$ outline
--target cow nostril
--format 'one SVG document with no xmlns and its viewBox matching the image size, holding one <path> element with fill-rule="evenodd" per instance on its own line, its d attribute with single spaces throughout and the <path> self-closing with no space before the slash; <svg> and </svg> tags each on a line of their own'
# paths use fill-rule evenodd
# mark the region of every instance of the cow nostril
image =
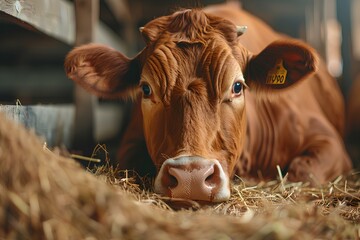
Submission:
<svg viewBox="0 0 360 240">
<path fill-rule="evenodd" d="M 219 184 L 220 179 L 219 174 L 219 168 L 218 170 L 217 166 L 211 166 L 213 167 L 209 170 L 208 174 L 210 174 L 206 177 L 205 182 L 205 184 L 210 187 L 214 187 L 218 184 Z"/>
<path fill-rule="evenodd" d="M 179 182 L 179 177 L 180 177 L 178 172 L 176 168 L 172 167 L 168 167 L 166 173 L 163 184 L 164 183 L 165 185 L 163 186 L 167 186 L 170 189 L 176 188 L 178 186 Z"/>
<path fill-rule="evenodd" d="M 169 175 L 169 182 L 168 186 L 170 189 L 174 188 L 178 185 L 178 181 L 176 177 L 170 174 Z"/>
<path fill-rule="evenodd" d="M 205 182 L 206 186 L 213 187 L 215 186 L 215 183 L 213 179 L 213 175 L 208 176 L 205 180 Z"/>
</svg>

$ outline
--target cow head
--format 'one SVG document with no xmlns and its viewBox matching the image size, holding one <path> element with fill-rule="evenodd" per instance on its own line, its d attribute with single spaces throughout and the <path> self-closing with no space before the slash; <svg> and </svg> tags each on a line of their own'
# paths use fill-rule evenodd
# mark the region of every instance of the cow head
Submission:
<svg viewBox="0 0 360 240">
<path fill-rule="evenodd" d="M 86 89 L 98 96 L 106 98 L 131 98 L 135 100 L 140 93 L 144 132 L 148 151 L 158 172 L 155 182 L 155 191 L 168 196 L 218 202 L 228 199 L 230 195 L 229 180 L 242 153 L 246 136 L 246 93 L 250 88 L 268 94 L 274 89 L 287 88 L 315 70 L 315 57 L 312 50 L 303 44 L 295 41 L 285 40 L 272 43 L 259 54 L 255 56 L 240 44 L 236 26 L 227 20 L 206 14 L 199 10 L 186 10 L 156 19 L 147 24 L 141 31 L 147 45 L 135 58 L 131 59 L 110 48 L 100 45 L 92 44 L 79 47 L 71 51 L 64 62 L 68 76 Z M 286 68 L 286 74 L 279 72 L 282 68 Z"/>
</svg>

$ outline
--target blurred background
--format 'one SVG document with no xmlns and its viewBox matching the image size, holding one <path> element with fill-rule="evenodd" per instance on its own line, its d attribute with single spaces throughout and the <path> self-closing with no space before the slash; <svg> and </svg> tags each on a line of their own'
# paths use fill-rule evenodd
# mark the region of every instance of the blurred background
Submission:
<svg viewBox="0 0 360 240">
<path fill-rule="evenodd" d="M 77 128 L 73 120 L 77 118 L 73 102 L 77 103 L 74 84 L 65 76 L 63 68 L 64 57 L 74 45 L 92 41 L 108 44 L 131 57 L 145 46 L 137 29 L 156 17 L 169 14 L 180 8 L 199 7 L 224 2 L 220 0 L 185 1 L 175 0 L 89 0 L 85 1 L 51 0 L 0 0 L 0 98 L 1 110 L 31 128 L 35 128 L 36 132 L 44 137 L 50 146 L 62 144 L 70 149 L 74 148 L 74 137 Z M 241 0 L 243 8 L 262 19 L 276 30 L 293 37 L 302 39 L 316 48 L 326 63 L 330 72 L 338 81 L 346 100 L 348 121 L 347 126 L 351 133 L 347 135 L 348 147 L 356 165 L 359 159 L 360 113 L 360 50 L 360 0 Z M 98 142 L 109 142 L 110 146 L 117 146 L 125 122 L 129 115 L 129 104 L 119 101 L 98 101 L 88 96 L 84 103 L 79 103 L 82 109 L 88 104 L 95 110 L 83 113 L 87 118 L 78 119 L 82 124 L 93 129 L 86 133 L 82 130 L 83 137 L 75 141 L 90 144 L 84 139 L 90 136 L 92 145 Z M 85 20 L 85 30 L 80 30 L 75 23 L 80 15 L 85 19 L 96 20 L 91 24 Z M 80 31 L 90 32 L 89 36 L 75 33 Z M 76 16 L 75 9 L 82 9 L 82 13 Z M 87 2 L 92 2 L 89 11 Z M 40 108 L 34 106 L 41 104 Z"/>
</svg>

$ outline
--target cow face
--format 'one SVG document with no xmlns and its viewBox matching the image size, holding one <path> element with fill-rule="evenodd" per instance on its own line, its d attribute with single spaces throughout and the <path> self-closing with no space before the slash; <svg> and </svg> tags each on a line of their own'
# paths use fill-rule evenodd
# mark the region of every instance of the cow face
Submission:
<svg viewBox="0 0 360 240">
<path fill-rule="evenodd" d="M 149 57 L 143 68 L 140 83 L 142 94 L 142 109 L 144 121 L 144 132 L 149 152 L 159 170 L 159 174 L 155 182 L 155 190 L 168 195 L 186 198 L 195 197 L 199 200 L 208 200 L 183 190 L 187 188 L 194 189 L 194 193 L 208 191 L 205 196 L 214 196 L 212 200 L 219 200 L 229 197 L 228 178 L 233 169 L 237 159 L 239 159 L 245 136 L 245 106 L 244 95 L 245 81 L 241 67 L 225 40 L 221 39 L 213 39 L 210 45 L 169 42 L 161 43 Z M 211 193 L 212 186 L 217 184 L 225 185 L 227 191 L 217 195 Z"/>
<path fill-rule="evenodd" d="M 100 45 L 87 45 L 74 49 L 66 58 L 65 67 L 69 77 L 90 91 L 101 97 L 114 98 L 130 97 L 134 99 L 141 93 L 141 105 L 143 116 L 144 135 L 149 153 L 158 171 L 155 181 L 155 191 L 168 196 L 218 202 L 228 199 L 230 195 L 229 180 L 240 158 L 246 139 L 246 113 L 245 109 L 247 85 L 252 89 L 269 94 L 275 89 L 287 88 L 315 70 L 315 58 L 311 49 L 298 42 L 286 40 L 273 43 L 255 57 L 239 43 L 235 25 L 223 19 L 208 15 L 198 10 L 186 10 L 169 16 L 156 19 L 140 29 L 148 46 L 132 60 L 114 50 Z"/>
</svg>

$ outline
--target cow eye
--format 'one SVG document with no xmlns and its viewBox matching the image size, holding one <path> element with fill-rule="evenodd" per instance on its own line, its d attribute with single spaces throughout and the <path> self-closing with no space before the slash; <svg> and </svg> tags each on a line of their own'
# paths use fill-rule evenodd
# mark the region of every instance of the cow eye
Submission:
<svg viewBox="0 0 360 240">
<path fill-rule="evenodd" d="M 232 91 L 235 96 L 236 96 L 240 95 L 243 88 L 243 84 L 242 83 L 238 81 L 239 82 L 235 82 L 232 87 Z"/>
<path fill-rule="evenodd" d="M 144 97 L 148 97 L 151 96 L 152 92 L 151 87 L 147 84 L 145 83 L 141 85 L 141 88 L 144 95 Z"/>
</svg>

